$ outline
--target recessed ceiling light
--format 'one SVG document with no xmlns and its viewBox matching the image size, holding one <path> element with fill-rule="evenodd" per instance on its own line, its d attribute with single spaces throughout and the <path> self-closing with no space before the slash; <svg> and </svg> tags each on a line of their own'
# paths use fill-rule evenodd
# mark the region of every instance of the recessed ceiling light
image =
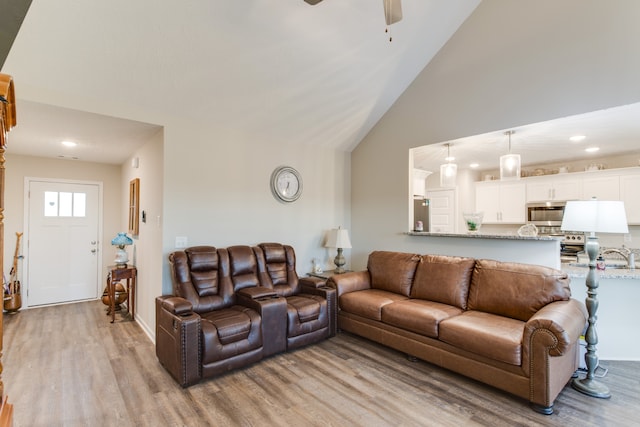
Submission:
<svg viewBox="0 0 640 427">
<path fill-rule="evenodd" d="M 468 166 L 471 168 L 478 168 L 479 166 L 479 164 L 477 163 L 472 163 Z"/>
<path fill-rule="evenodd" d="M 587 137 L 584 135 L 574 135 L 569 138 L 570 141 L 575 142 L 579 142 L 585 139 Z"/>
<path fill-rule="evenodd" d="M 72 141 L 65 140 L 61 142 L 61 144 L 67 147 L 74 147 L 78 144 Z"/>
<path fill-rule="evenodd" d="M 591 153 L 599 151 L 600 148 L 598 147 L 590 147 L 585 149 L 586 152 Z"/>
</svg>

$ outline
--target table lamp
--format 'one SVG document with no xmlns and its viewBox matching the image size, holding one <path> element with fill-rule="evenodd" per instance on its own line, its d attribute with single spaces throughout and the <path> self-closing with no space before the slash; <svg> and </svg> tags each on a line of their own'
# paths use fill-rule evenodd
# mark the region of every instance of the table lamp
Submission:
<svg viewBox="0 0 640 427">
<path fill-rule="evenodd" d="M 344 266 L 346 261 L 343 255 L 343 248 L 352 248 L 347 230 L 340 227 L 337 229 L 333 229 L 329 231 L 325 247 L 332 248 L 337 248 L 337 255 L 334 260 L 336 267 L 333 273 L 340 274 L 345 272 Z"/>
<path fill-rule="evenodd" d="M 585 303 L 588 313 L 588 325 L 585 335 L 585 340 L 587 344 L 587 351 L 585 355 L 587 370 L 586 379 L 575 378 L 572 382 L 572 387 L 586 395 L 599 398 L 611 398 L 608 387 L 593 378 L 598 364 L 598 357 L 596 351 L 596 345 L 598 341 L 596 329 L 596 313 L 598 308 L 597 291 L 599 284 L 599 279 L 596 273 L 596 262 L 599 252 L 599 244 L 595 233 L 629 233 L 623 201 L 601 201 L 594 199 L 585 201 L 567 201 L 561 226 L 561 230 L 585 232 L 590 233 L 585 246 L 589 259 L 589 269 L 586 279 L 587 295 Z"/>
<path fill-rule="evenodd" d="M 125 246 L 133 244 L 133 240 L 129 237 L 123 232 L 119 232 L 116 237 L 111 240 L 111 244 L 117 247 L 115 260 L 114 261 L 117 267 L 122 268 L 126 267 L 128 262 L 128 254 L 126 250 L 125 251 Z"/>
</svg>

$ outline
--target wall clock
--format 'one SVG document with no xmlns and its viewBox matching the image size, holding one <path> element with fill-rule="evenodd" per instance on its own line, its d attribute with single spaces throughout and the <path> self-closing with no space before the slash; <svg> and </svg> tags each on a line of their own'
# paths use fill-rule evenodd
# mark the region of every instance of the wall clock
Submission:
<svg viewBox="0 0 640 427">
<path fill-rule="evenodd" d="M 280 166 L 273 171 L 270 182 L 273 195 L 278 200 L 289 203 L 294 201 L 301 197 L 303 185 L 300 173 L 294 168 L 287 166 Z"/>
</svg>

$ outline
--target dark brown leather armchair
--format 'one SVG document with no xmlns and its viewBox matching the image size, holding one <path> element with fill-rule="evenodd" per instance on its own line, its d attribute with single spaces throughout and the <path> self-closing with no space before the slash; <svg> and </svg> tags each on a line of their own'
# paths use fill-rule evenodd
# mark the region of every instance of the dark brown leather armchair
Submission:
<svg viewBox="0 0 640 427">
<path fill-rule="evenodd" d="M 333 289 L 324 287 L 324 281 L 300 280 L 295 270 L 296 259 L 294 250 L 291 246 L 274 243 L 263 243 L 253 248 L 255 253 L 259 271 L 261 285 L 275 291 L 277 295 L 286 298 L 287 306 L 287 326 L 286 330 L 287 350 L 293 349 L 306 345 L 317 342 L 335 334 L 330 318 L 335 316 L 335 293 Z"/>
<path fill-rule="evenodd" d="M 227 249 L 219 249 L 209 246 L 199 246 L 172 253 L 169 257 L 173 279 L 174 296 L 159 297 L 156 301 L 156 354 L 162 364 L 183 387 L 192 384 L 203 378 L 216 375 L 260 360 L 263 356 L 263 345 L 262 320 L 259 310 L 236 304 L 236 295 L 233 282 L 221 272 L 230 270 Z"/>
</svg>

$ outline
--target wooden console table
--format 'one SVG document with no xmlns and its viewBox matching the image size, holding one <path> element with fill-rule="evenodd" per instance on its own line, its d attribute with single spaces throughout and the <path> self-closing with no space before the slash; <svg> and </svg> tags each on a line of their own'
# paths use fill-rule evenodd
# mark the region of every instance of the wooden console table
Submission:
<svg viewBox="0 0 640 427">
<path fill-rule="evenodd" d="M 111 317 L 111 323 L 114 323 L 115 319 L 115 315 L 116 283 L 122 280 L 126 280 L 127 304 L 127 308 L 131 315 L 132 320 L 135 320 L 135 290 L 137 270 L 135 266 L 117 267 L 119 266 L 108 266 L 109 273 L 107 279 L 107 289 L 109 297 L 109 306 Z"/>
</svg>

